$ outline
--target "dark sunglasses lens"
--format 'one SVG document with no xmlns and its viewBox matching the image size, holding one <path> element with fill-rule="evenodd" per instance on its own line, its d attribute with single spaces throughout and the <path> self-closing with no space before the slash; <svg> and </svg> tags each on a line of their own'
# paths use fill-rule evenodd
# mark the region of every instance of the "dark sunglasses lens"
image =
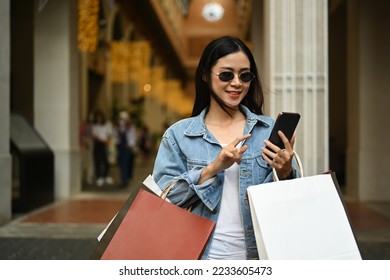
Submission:
<svg viewBox="0 0 390 280">
<path fill-rule="evenodd" d="M 232 80 L 234 78 L 234 74 L 231 72 L 221 72 L 218 76 L 221 81 L 226 82 Z"/>
<path fill-rule="evenodd" d="M 254 74 L 250 72 L 244 72 L 246 73 L 242 73 L 240 76 L 240 80 L 243 82 L 249 82 L 253 80 L 254 76 Z"/>
<path fill-rule="evenodd" d="M 232 80 L 234 78 L 234 74 L 231 72 L 223 72 L 218 75 L 218 76 L 221 81 L 226 82 Z"/>
<path fill-rule="evenodd" d="M 225 71 L 226 72 L 221 72 L 218 76 L 221 81 L 226 82 L 231 80 L 234 78 L 234 74 L 233 72 Z M 252 81 L 254 77 L 255 77 L 253 73 L 249 72 L 245 72 L 241 74 L 240 75 L 239 77 L 242 82 L 248 82 Z"/>
</svg>

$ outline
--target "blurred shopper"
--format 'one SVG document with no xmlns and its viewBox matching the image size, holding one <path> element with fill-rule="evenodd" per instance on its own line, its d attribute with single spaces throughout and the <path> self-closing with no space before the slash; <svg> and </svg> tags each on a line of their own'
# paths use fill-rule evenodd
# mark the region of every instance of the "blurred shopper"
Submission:
<svg viewBox="0 0 390 280">
<path fill-rule="evenodd" d="M 117 157 L 120 174 L 120 183 L 122 187 L 126 187 L 131 179 L 133 165 L 134 151 L 136 144 L 136 133 L 131 122 L 131 120 L 126 112 L 119 113 L 119 116 L 117 126 L 116 126 L 114 135 L 115 137 L 117 152 Z"/>
<path fill-rule="evenodd" d="M 109 170 L 108 151 L 109 143 L 112 138 L 112 126 L 110 122 L 106 120 L 105 114 L 99 110 L 95 112 L 94 118 L 94 122 L 92 127 L 93 143 L 93 154 L 95 169 L 95 174 L 97 179 L 96 183 L 99 187 L 105 184 L 112 184 L 113 182 L 112 178 L 109 175 Z"/>
<path fill-rule="evenodd" d="M 130 181 L 133 177 L 135 161 L 137 153 L 137 143 L 138 135 L 136 127 L 133 122 L 131 118 L 129 120 L 129 137 L 128 141 L 130 157 L 129 160 L 129 167 L 128 171 L 129 179 Z"/>
</svg>

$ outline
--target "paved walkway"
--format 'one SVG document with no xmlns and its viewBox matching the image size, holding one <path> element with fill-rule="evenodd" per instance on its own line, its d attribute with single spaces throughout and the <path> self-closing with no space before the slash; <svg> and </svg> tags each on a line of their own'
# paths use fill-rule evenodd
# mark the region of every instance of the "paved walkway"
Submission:
<svg viewBox="0 0 390 280">
<path fill-rule="evenodd" d="M 120 208 L 136 184 L 143 181 L 152 169 L 151 163 L 146 164 L 136 163 L 135 177 L 127 188 L 121 188 L 117 185 L 100 187 L 94 186 L 85 186 L 83 191 L 71 200 L 59 201 L 36 210 L 16 217 L 8 224 L 0 227 L 0 260 L 32 260 L 36 259 L 45 260 L 82 260 L 87 259 L 97 244 L 97 237 Z M 347 202 L 347 206 L 352 222 L 363 259 L 381 259 L 390 260 L 390 203 L 365 203 Z"/>
</svg>

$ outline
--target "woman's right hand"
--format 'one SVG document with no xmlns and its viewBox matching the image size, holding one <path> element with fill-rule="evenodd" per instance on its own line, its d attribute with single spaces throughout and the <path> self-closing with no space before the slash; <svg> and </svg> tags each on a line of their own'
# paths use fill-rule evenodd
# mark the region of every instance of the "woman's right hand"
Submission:
<svg viewBox="0 0 390 280">
<path fill-rule="evenodd" d="M 248 135 L 239 136 L 232 142 L 228 145 L 224 146 L 214 161 L 204 169 L 197 184 L 200 184 L 215 176 L 215 175 L 231 166 L 235 163 L 240 164 L 242 159 L 242 154 L 247 150 L 248 146 L 246 145 L 239 148 L 236 147 L 240 142 L 250 138 L 251 134 L 246 134 Z"/>
</svg>

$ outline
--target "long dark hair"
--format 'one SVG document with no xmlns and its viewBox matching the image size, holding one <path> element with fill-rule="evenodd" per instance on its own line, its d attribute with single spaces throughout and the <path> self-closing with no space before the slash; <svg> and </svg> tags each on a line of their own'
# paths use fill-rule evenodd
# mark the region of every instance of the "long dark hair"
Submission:
<svg viewBox="0 0 390 280">
<path fill-rule="evenodd" d="M 250 71 L 256 76 L 251 82 L 250 87 L 247 94 L 241 103 L 247 107 L 254 113 L 262 115 L 262 112 L 264 100 L 263 92 L 254 58 L 250 50 L 243 41 L 238 38 L 227 36 L 222 37 L 212 41 L 206 46 L 201 57 L 196 71 L 195 82 L 195 86 L 196 96 L 192 112 L 192 116 L 198 115 L 205 108 L 209 106 L 211 97 L 213 97 L 220 106 L 227 112 L 228 105 L 225 104 L 213 91 L 211 87 L 211 69 L 217 62 L 221 58 L 232 53 L 243 51 L 250 61 Z"/>
</svg>

